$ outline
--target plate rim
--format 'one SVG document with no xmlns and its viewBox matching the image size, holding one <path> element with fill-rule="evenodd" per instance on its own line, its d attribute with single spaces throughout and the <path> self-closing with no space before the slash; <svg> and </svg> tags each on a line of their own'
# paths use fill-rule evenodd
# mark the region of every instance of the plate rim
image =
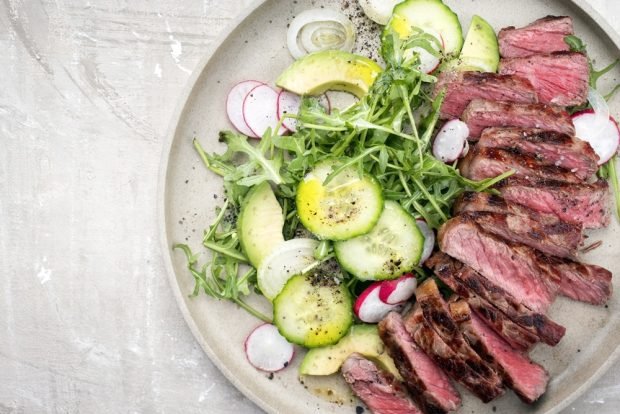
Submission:
<svg viewBox="0 0 620 414">
<path fill-rule="evenodd" d="M 178 98 L 168 124 L 162 145 L 162 149 L 159 166 L 156 201 L 156 209 L 159 244 L 168 282 L 172 290 L 179 309 L 194 338 L 199 344 L 210 360 L 234 387 L 265 412 L 276 413 L 277 409 L 251 390 L 218 358 L 213 349 L 203 338 L 199 328 L 191 314 L 184 300 L 186 293 L 182 292 L 177 280 L 176 272 L 172 263 L 171 242 L 168 236 L 166 213 L 166 201 L 167 189 L 166 185 L 170 163 L 170 153 L 175 140 L 181 119 L 184 115 L 190 97 L 200 77 L 213 56 L 219 51 L 223 43 L 239 25 L 265 3 L 273 0 L 254 0 L 247 8 L 229 22 L 226 26 L 207 48 L 204 55 L 196 65 L 191 75 L 186 82 Z M 620 342 L 602 365 L 579 387 L 559 404 L 544 414 L 557 414 L 581 396 L 597 382 L 601 377 L 620 357 Z M 585 0 L 568 0 L 567 3 L 577 8 L 598 26 L 614 45 L 620 50 L 620 31 L 616 31 L 608 21 Z"/>
</svg>

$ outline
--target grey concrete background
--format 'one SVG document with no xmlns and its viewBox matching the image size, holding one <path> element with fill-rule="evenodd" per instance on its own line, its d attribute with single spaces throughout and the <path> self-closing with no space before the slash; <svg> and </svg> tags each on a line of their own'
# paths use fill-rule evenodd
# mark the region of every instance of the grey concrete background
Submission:
<svg viewBox="0 0 620 414">
<path fill-rule="evenodd" d="M 1 0 L 0 5 L 0 413 L 194 413 L 256 413 L 260 411 L 229 384 L 205 356 L 186 326 L 171 294 L 160 257 L 155 214 L 157 175 L 164 135 L 174 106 L 189 76 L 218 33 L 249 4 L 251 0 L 97 0 Z M 595 386 L 564 412 L 612 414 L 620 407 L 620 364 L 616 364 Z M 619 31 L 620 3 L 610 0 L 589 1 Z"/>
</svg>

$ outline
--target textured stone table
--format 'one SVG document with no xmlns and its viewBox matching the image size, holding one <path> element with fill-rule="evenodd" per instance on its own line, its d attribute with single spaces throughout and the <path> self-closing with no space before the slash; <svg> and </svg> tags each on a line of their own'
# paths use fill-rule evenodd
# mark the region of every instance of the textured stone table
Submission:
<svg viewBox="0 0 620 414">
<path fill-rule="evenodd" d="M 260 411 L 229 384 L 205 356 L 184 323 L 170 290 L 160 257 L 155 212 L 157 175 L 163 140 L 170 115 L 189 76 L 218 33 L 251 2 L 247 0 L 98 0 L 3 0 L 0 9 L 0 413 L 148 413 L 165 412 L 254 413 Z M 620 363 L 565 412 L 610 414 L 618 412 L 620 401 Z M 592 4 L 619 30 L 620 6 L 611 0 L 592 0 Z"/>
</svg>

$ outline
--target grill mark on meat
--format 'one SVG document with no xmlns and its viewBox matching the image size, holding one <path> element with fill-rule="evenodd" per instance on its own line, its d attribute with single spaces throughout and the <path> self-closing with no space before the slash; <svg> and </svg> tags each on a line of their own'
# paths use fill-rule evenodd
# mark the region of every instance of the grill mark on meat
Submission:
<svg viewBox="0 0 620 414">
<path fill-rule="evenodd" d="M 380 337 L 386 346 L 388 353 L 392 358 L 413 398 L 425 413 L 436 414 L 441 414 L 457 410 L 461 403 L 460 395 L 452 385 L 446 374 L 437 366 L 433 360 L 418 347 L 405 327 L 403 320 L 399 314 L 391 312 L 377 325 Z"/>
<path fill-rule="evenodd" d="M 450 312 L 458 321 L 459 328 L 470 345 L 489 363 L 499 372 L 507 386 L 514 390 L 517 395 L 526 403 L 533 403 L 545 392 L 549 377 L 545 369 L 532 361 L 525 355 L 515 350 L 505 341 L 488 327 L 475 313 L 471 312 L 467 302 L 460 300 L 450 304 Z"/>
<path fill-rule="evenodd" d="M 536 128 L 558 132 L 574 136 L 575 130 L 569 114 L 562 108 L 552 105 L 540 103 L 524 103 L 479 99 L 473 99 L 462 112 L 462 120 L 467 123 L 470 133 L 470 140 L 476 140 L 482 133 L 485 128 L 494 127 L 509 127 Z"/>
<path fill-rule="evenodd" d="M 491 147 L 477 147 L 470 151 L 463 160 L 460 166 L 461 173 L 466 177 L 475 180 L 481 180 L 494 177 L 508 171 L 515 170 L 515 176 L 548 178 L 567 182 L 576 183 L 584 181 L 571 171 L 553 164 L 549 165 L 530 155 L 522 153 L 519 149 L 503 149 Z"/>
<path fill-rule="evenodd" d="M 560 222 L 549 225 L 543 225 L 529 217 L 490 212 L 465 212 L 461 215 L 476 222 L 483 230 L 509 241 L 523 244 L 550 255 L 569 258 L 576 258 L 577 250 L 582 241 L 581 227 Z"/>
<path fill-rule="evenodd" d="M 519 177 L 510 177 L 501 182 L 496 186 L 506 201 L 520 204 L 543 213 L 556 215 L 559 219 L 569 223 L 581 225 L 585 228 L 598 228 L 607 226 L 610 221 L 610 195 L 608 182 L 602 179 L 590 184 L 581 183 L 573 184 L 555 180 L 536 178 L 526 179 Z"/>
<path fill-rule="evenodd" d="M 587 57 L 583 54 L 578 52 L 557 52 L 548 54 L 540 54 L 524 57 L 502 58 L 498 69 L 500 74 L 510 74 L 524 77 L 529 80 L 534 87 L 541 103 L 552 104 L 563 106 L 572 106 L 584 104 L 587 98 L 589 74 L 589 66 Z"/>
<path fill-rule="evenodd" d="M 530 333 L 538 337 L 547 344 L 554 346 L 560 341 L 565 332 L 565 328 L 550 320 L 546 315 L 530 310 L 514 297 L 499 286 L 493 283 L 466 265 L 442 252 L 437 252 L 425 262 L 425 265 L 433 270 L 435 274 L 455 292 L 462 297 L 467 298 L 479 297 L 485 305 L 489 304 L 497 308 L 511 320 Z"/>
<path fill-rule="evenodd" d="M 417 407 L 408 394 L 405 389 L 404 384 L 397 380 L 389 373 L 381 370 L 371 361 L 357 353 L 353 353 L 344 362 L 341 369 L 342 375 L 353 391 L 369 408 L 375 414 L 423 414 L 421 410 Z"/>
<path fill-rule="evenodd" d="M 451 72 L 443 72 L 438 76 L 438 80 L 434 90 L 435 96 L 445 89 L 446 93 L 441 109 L 441 119 L 451 119 L 460 117 L 467 105 L 474 99 L 485 99 L 524 103 L 534 103 L 538 101 L 534 88 L 529 81 L 519 76 L 505 75 L 499 75 L 495 73 L 466 72 L 455 71 Z"/>
<path fill-rule="evenodd" d="M 452 319 L 448 308 L 443 300 L 434 279 L 429 279 L 416 289 L 416 297 L 417 301 L 420 305 L 427 326 L 433 328 L 445 343 L 470 366 L 470 368 L 491 384 L 501 387 L 501 380 L 495 371 L 488 366 L 465 341 L 456 324 Z"/>
<path fill-rule="evenodd" d="M 520 154 L 527 154 L 531 156 L 535 156 L 537 160 L 546 165 L 553 165 L 570 170 L 581 180 L 585 180 L 595 174 L 598 169 L 597 163 L 599 159 L 589 143 L 575 137 L 560 132 L 526 128 L 488 128 L 483 131 L 476 148 L 499 148 Z"/>
</svg>

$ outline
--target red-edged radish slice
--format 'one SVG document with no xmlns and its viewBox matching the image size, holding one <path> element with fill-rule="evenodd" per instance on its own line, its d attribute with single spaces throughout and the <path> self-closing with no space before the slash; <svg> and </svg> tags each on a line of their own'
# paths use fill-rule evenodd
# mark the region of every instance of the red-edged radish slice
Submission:
<svg viewBox="0 0 620 414">
<path fill-rule="evenodd" d="M 257 86 L 250 91 L 245 98 L 243 104 L 243 116 L 246 124 L 257 137 L 261 137 L 269 127 L 274 131 L 278 124 L 277 104 L 278 100 L 278 93 L 273 89 L 267 85 L 262 84 Z M 285 132 L 281 127 L 277 134 L 281 135 Z"/>
<path fill-rule="evenodd" d="M 236 129 L 243 134 L 250 137 L 257 137 L 245 122 L 243 114 L 243 104 L 246 97 L 251 90 L 258 86 L 263 85 L 263 83 L 255 80 L 247 80 L 238 83 L 229 91 L 226 104 L 226 108 L 228 117 L 231 122 Z"/>
<path fill-rule="evenodd" d="M 398 279 L 382 281 L 379 293 L 379 297 L 381 301 L 387 304 L 394 305 L 400 304 L 410 299 L 413 295 L 417 286 L 417 281 L 413 274 L 407 273 L 398 278 Z"/>
<path fill-rule="evenodd" d="M 586 110 L 572 115 L 573 126 L 574 125 L 577 137 L 589 143 L 599 158 L 598 165 L 604 164 L 617 152 L 620 144 L 620 130 L 616 121 L 610 116 L 602 126 L 600 124 L 600 117 L 592 110 Z"/>
<path fill-rule="evenodd" d="M 266 323 L 255 328 L 247 337 L 244 344 L 246 356 L 248 360 L 255 368 L 268 372 L 274 372 L 279 371 L 287 367 L 290 363 L 294 355 L 294 346 L 285 339 L 274 325 Z"/>
<path fill-rule="evenodd" d="M 277 112 L 278 120 L 281 120 L 285 114 L 291 114 L 296 115 L 299 111 L 302 99 L 299 95 L 285 90 L 281 90 L 278 95 L 277 104 Z M 296 132 L 297 119 L 292 118 L 286 118 L 282 121 L 282 125 L 292 132 Z"/>
<path fill-rule="evenodd" d="M 379 295 L 382 284 L 382 282 L 375 282 L 363 291 L 357 299 L 354 305 L 354 313 L 361 321 L 369 323 L 377 323 L 383 319 L 390 311 L 400 310 L 402 305 L 391 305 L 384 302 L 380 299 Z"/>
<path fill-rule="evenodd" d="M 425 220 L 417 219 L 416 223 L 419 229 L 422 233 L 425 239 L 422 253 L 418 265 L 422 265 L 431 255 L 433 251 L 435 243 L 435 234 L 433 230 L 428 225 Z"/>
<path fill-rule="evenodd" d="M 420 61 L 418 68 L 421 72 L 429 74 L 433 72 L 440 64 L 442 56 L 435 56 L 422 47 L 418 46 L 415 46 L 407 51 L 406 57 L 410 57 L 412 52 L 418 53 Z M 426 33 L 436 38 L 441 46 L 440 47 L 441 49 L 434 47 L 439 53 L 445 49 L 445 45 L 443 39 L 441 35 L 435 31 L 429 29 L 425 29 Z"/>
<path fill-rule="evenodd" d="M 435 158 L 447 163 L 453 162 L 463 154 L 469 133 L 469 129 L 467 124 L 457 119 L 453 119 L 445 123 L 438 133 L 433 143 L 433 147 L 432 151 Z"/>
<path fill-rule="evenodd" d="M 326 92 L 319 97 L 319 101 L 322 106 L 326 109 L 326 113 L 330 115 L 332 108 L 331 100 L 328 94 L 328 92 Z"/>
</svg>

